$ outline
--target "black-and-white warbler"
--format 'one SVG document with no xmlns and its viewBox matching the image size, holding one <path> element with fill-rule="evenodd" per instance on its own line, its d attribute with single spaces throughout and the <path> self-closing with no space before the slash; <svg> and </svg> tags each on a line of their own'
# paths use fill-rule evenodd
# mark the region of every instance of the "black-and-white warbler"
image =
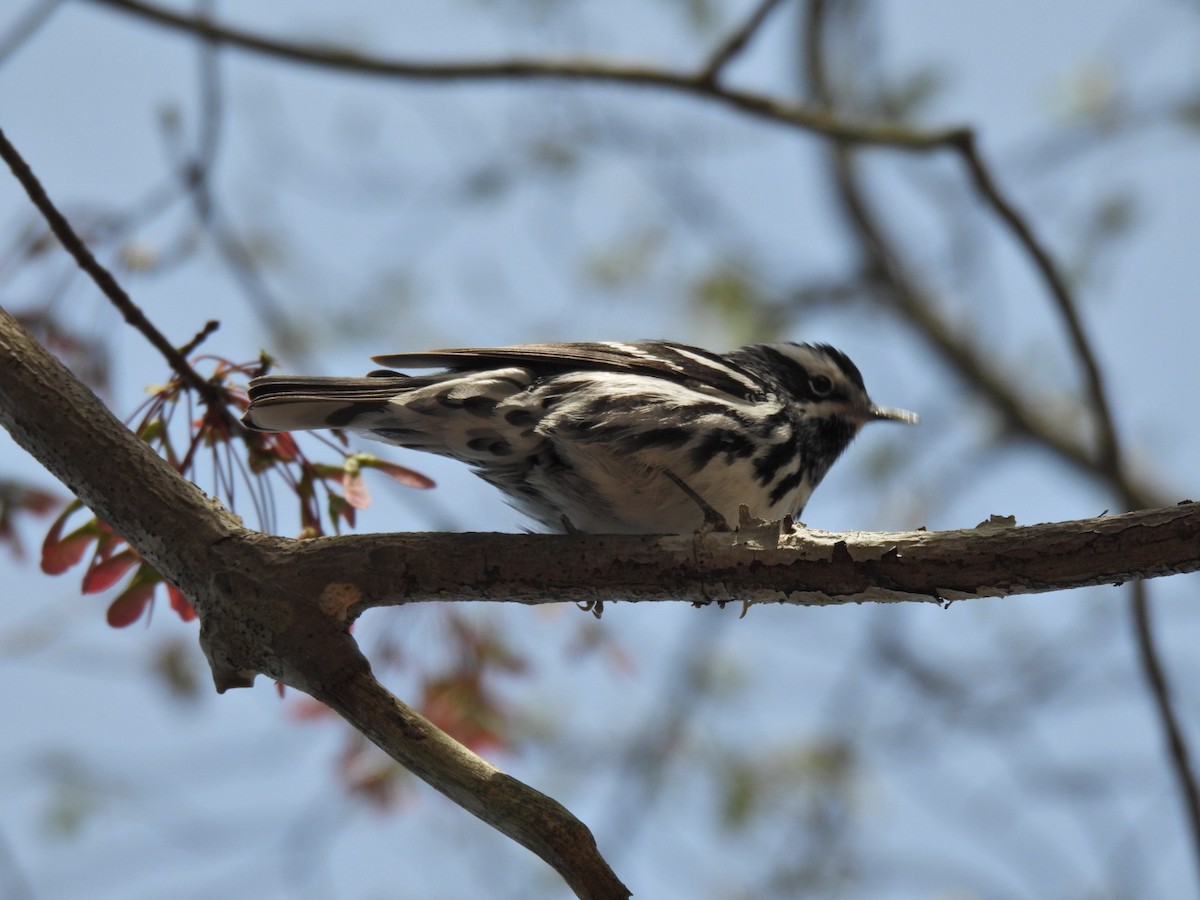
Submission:
<svg viewBox="0 0 1200 900">
<path fill-rule="evenodd" d="M 416 377 L 385 370 L 360 379 L 275 375 L 252 380 L 246 424 L 268 432 L 340 427 L 393 444 L 451 457 L 470 464 L 482 478 L 501 489 L 516 507 L 551 529 L 571 528 L 590 533 L 690 533 L 713 521 L 737 524 L 740 505 L 767 521 L 799 515 L 814 488 L 864 424 L 872 420 L 917 421 L 913 413 L 872 405 L 858 369 L 846 355 L 830 346 L 787 343 L 750 345 L 723 355 L 667 341 L 630 343 L 559 343 L 395 354 L 373 358 L 383 366 L 446 371 Z"/>
</svg>

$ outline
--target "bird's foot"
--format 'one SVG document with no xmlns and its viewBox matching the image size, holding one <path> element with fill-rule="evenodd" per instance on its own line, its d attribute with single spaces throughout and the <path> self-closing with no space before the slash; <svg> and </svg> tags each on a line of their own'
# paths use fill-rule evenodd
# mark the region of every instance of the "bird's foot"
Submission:
<svg viewBox="0 0 1200 900">
<path fill-rule="evenodd" d="M 728 532 L 732 530 L 724 516 L 680 478 L 670 471 L 664 470 L 665 474 L 700 508 L 704 517 L 704 522 L 700 530 L 701 534 L 716 532 Z"/>
</svg>

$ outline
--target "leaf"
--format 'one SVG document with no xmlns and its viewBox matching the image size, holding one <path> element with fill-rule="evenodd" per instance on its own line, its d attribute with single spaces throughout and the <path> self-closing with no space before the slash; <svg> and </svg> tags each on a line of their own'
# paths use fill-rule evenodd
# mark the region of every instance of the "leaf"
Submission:
<svg viewBox="0 0 1200 900">
<path fill-rule="evenodd" d="M 404 466 L 382 460 L 376 457 L 364 454 L 359 454 L 359 464 L 364 467 L 377 469 L 394 480 L 408 487 L 416 489 L 430 489 L 436 487 L 436 483 L 428 477 Z"/>
<path fill-rule="evenodd" d="M 97 593 L 110 587 L 116 583 L 133 567 L 141 562 L 139 554 L 131 547 L 111 557 L 92 565 L 84 576 L 82 588 L 84 594 Z"/>
<path fill-rule="evenodd" d="M 325 463 L 319 463 L 315 462 L 310 464 L 312 469 L 317 475 L 323 479 L 331 481 L 341 482 L 346 474 L 347 470 L 345 465 L 336 465 Z"/>
<path fill-rule="evenodd" d="M 343 750 L 338 761 L 339 773 L 349 792 L 361 797 L 380 809 L 392 808 L 399 800 L 399 789 L 402 785 L 405 771 L 392 760 L 384 755 L 377 749 L 360 738 L 352 742 Z"/>
<path fill-rule="evenodd" d="M 460 670 L 474 672 L 485 668 L 498 670 L 512 674 L 525 673 L 528 668 L 528 660 L 510 648 L 503 640 L 503 634 L 490 625 L 476 622 L 452 612 L 446 622 L 456 646 Z"/>
<path fill-rule="evenodd" d="M 341 482 L 345 501 L 352 507 L 359 509 L 366 509 L 370 504 L 371 500 L 369 492 L 360 473 L 347 471 L 343 475 Z"/>
<path fill-rule="evenodd" d="M 51 526 L 43 542 L 41 564 L 42 570 L 48 574 L 54 575 L 61 574 L 79 562 L 89 546 L 100 534 L 99 524 L 94 518 L 65 538 L 60 537 L 70 516 L 78 510 L 83 508 L 83 504 L 78 500 L 73 500 L 64 510 Z"/>
<path fill-rule="evenodd" d="M 137 621 L 143 615 L 153 598 L 156 586 L 153 582 L 147 583 L 140 580 L 136 580 L 109 605 L 106 617 L 110 627 L 119 628 L 125 627 Z"/>
<path fill-rule="evenodd" d="M 340 520 L 344 520 L 352 529 L 355 525 L 356 517 L 356 509 L 350 505 L 344 497 L 331 491 L 328 498 L 328 513 L 332 526 L 337 533 L 341 533 Z"/>
<path fill-rule="evenodd" d="M 300 721 L 319 720 L 328 720 L 334 716 L 332 710 L 322 702 L 309 697 L 301 696 L 297 701 L 288 706 L 288 714 L 295 719 Z M 284 694 L 281 689 L 280 696 Z M 282 682 L 277 683 L 282 686 Z"/>
<path fill-rule="evenodd" d="M 109 527 L 97 520 L 96 524 L 98 529 L 98 541 L 92 565 L 95 565 L 114 556 L 125 543 L 124 539 Z"/>
<path fill-rule="evenodd" d="M 33 487 L 22 486 L 18 487 L 12 502 L 14 507 L 37 515 L 43 515 L 49 512 L 60 502 L 61 498 L 49 492 Z"/>
<path fill-rule="evenodd" d="M 154 416 L 143 421 L 137 430 L 137 435 L 146 443 L 152 444 L 165 434 L 165 424 L 161 416 Z"/>
<path fill-rule="evenodd" d="M 694 300 L 702 308 L 713 311 L 727 320 L 736 320 L 746 316 L 765 304 L 766 300 L 757 287 L 741 268 L 732 264 L 722 264 L 705 274 L 692 288 Z"/>
<path fill-rule="evenodd" d="M 187 622 L 194 620 L 197 616 L 194 608 L 186 596 L 177 588 L 172 584 L 167 582 L 167 591 L 169 603 L 172 609 L 178 614 L 182 621 Z"/>
<path fill-rule="evenodd" d="M 299 455 L 299 449 L 294 439 L 290 433 L 283 432 L 272 435 L 270 442 L 275 455 L 280 461 L 289 462 L 294 461 Z"/>
<path fill-rule="evenodd" d="M 46 574 L 55 575 L 61 574 L 80 562 L 97 535 L 93 529 L 85 526 L 63 539 L 51 544 L 44 544 L 41 562 L 41 568 Z"/>
<path fill-rule="evenodd" d="M 500 729 L 504 723 L 503 715 L 492 698 L 485 690 L 481 679 L 475 674 L 453 674 L 429 680 L 425 683 L 420 706 L 422 713 L 439 728 L 475 752 L 483 752 L 490 749 L 502 749 L 509 743 Z"/>
</svg>

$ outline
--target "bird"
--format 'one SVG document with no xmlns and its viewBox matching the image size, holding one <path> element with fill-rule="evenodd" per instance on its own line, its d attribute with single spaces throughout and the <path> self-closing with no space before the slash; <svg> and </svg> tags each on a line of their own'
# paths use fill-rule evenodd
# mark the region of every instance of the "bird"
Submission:
<svg viewBox="0 0 1200 900">
<path fill-rule="evenodd" d="M 252 430 L 274 432 L 338 428 L 388 443 L 460 460 L 505 494 L 510 503 L 547 530 L 601 534 L 687 534 L 740 522 L 740 506 L 757 520 L 799 519 L 810 495 L 865 423 L 874 421 L 917 422 L 915 413 L 873 404 L 859 370 L 845 353 L 827 344 L 767 343 L 747 345 L 723 354 L 671 341 L 652 341 L 541 343 L 492 348 L 447 349 L 376 356 L 372 361 L 387 368 L 360 378 L 265 374 L 250 381 L 244 423 Z M 398 370 L 441 370 L 410 376 Z"/>
</svg>

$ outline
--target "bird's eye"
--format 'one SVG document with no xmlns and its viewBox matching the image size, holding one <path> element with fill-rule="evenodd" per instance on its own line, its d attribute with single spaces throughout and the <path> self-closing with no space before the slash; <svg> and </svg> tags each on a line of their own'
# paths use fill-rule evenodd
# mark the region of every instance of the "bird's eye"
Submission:
<svg viewBox="0 0 1200 900">
<path fill-rule="evenodd" d="M 813 394 L 817 397 L 826 397 L 833 391 L 833 382 L 828 376 L 819 374 L 811 377 L 809 381 L 809 386 Z"/>
</svg>

